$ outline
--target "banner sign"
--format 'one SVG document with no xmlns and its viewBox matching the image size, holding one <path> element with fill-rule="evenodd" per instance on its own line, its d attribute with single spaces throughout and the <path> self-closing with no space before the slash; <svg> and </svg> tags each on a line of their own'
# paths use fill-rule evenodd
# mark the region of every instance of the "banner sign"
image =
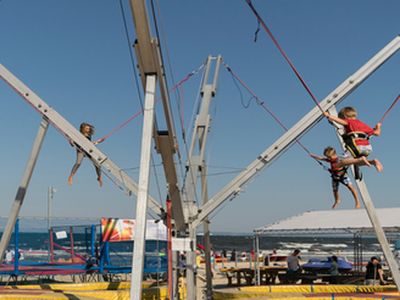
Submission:
<svg viewBox="0 0 400 300">
<path fill-rule="evenodd" d="M 135 219 L 103 218 L 101 220 L 102 240 L 111 242 L 130 241 L 134 241 L 134 237 Z M 161 221 L 157 222 L 154 220 L 148 220 L 146 228 L 146 240 L 158 240 L 167 241 L 167 228 Z"/>
</svg>

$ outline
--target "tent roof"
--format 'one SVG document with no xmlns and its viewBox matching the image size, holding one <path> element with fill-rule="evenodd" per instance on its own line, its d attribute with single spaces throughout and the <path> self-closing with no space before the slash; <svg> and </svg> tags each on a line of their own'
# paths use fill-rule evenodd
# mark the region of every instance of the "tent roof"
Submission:
<svg viewBox="0 0 400 300">
<path fill-rule="evenodd" d="M 254 230 L 255 233 L 260 234 L 272 235 L 277 234 L 320 233 L 344 233 L 367 232 L 373 231 L 373 229 L 365 209 L 350 209 L 348 210 L 336 210 L 310 211 L 274 223 Z M 384 230 L 390 232 L 400 232 L 400 208 L 381 208 L 376 210 L 379 219 Z"/>
</svg>

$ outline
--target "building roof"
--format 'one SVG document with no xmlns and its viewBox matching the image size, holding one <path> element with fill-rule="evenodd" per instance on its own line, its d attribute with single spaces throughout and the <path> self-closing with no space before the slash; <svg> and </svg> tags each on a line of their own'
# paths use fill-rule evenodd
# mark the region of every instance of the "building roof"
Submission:
<svg viewBox="0 0 400 300">
<path fill-rule="evenodd" d="M 344 233 L 367 232 L 372 232 L 373 229 L 365 209 L 350 209 L 346 210 L 335 210 L 313 211 L 308 211 L 299 215 L 288 218 L 263 227 L 257 228 L 253 232 L 260 234 L 272 235 L 279 234 L 283 235 L 298 234 L 302 233 L 306 234 L 313 233 L 318 233 L 322 234 L 327 233 Z M 395 208 L 384 208 L 376 209 L 377 214 L 383 228 L 388 232 L 400 232 L 400 207 Z"/>
</svg>

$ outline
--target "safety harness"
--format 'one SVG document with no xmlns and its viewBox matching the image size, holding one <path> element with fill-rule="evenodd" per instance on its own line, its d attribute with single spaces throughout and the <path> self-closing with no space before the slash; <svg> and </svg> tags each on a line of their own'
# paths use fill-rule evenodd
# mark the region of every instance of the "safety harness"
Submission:
<svg viewBox="0 0 400 300">
<path fill-rule="evenodd" d="M 358 158 L 362 156 L 363 156 L 356 142 L 358 140 L 369 140 L 369 135 L 363 132 L 350 132 L 342 135 L 343 140 L 347 149 L 353 157 Z"/>
<path fill-rule="evenodd" d="M 338 167 L 334 166 L 338 163 L 339 163 L 339 158 L 337 158 L 333 161 L 330 161 L 331 165 L 331 167 L 329 170 L 331 174 L 332 179 L 339 181 L 344 184 L 345 184 L 344 181 L 346 174 L 347 176 L 347 171 L 348 167 L 346 166 Z"/>
</svg>

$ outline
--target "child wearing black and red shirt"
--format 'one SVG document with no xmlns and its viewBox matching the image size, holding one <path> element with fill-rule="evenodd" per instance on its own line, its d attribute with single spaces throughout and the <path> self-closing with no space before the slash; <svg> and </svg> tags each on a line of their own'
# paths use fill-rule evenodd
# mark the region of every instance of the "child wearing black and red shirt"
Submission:
<svg viewBox="0 0 400 300">
<path fill-rule="evenodd" d="M 358 196 L 356 189 L 353 186 L 347 174 L 347 169 L 349 165 L 359 165 L 357 166 L 365 165 L 370 166 L 373 162 L 368 161 L 365 156 L 358 158 L 343 158 L 338 156 L 335 149 L 332 147 L 326 147 L 323 152 L 324 156 L 319 156 L 311 153 L 310 156 L 317 160 L 328 162 L 330 166 L 329 172 L 330 170 L 332 181 L 332 188 L 334 196 L 335 201 L 332 207 L 333 210 L 340 204 L 339 185 L 341 183 L 347 187 L 352 194 L 354 198 L 355 202 L 355 208 L 361 208 L 360 202 Z"/>
</svg>

